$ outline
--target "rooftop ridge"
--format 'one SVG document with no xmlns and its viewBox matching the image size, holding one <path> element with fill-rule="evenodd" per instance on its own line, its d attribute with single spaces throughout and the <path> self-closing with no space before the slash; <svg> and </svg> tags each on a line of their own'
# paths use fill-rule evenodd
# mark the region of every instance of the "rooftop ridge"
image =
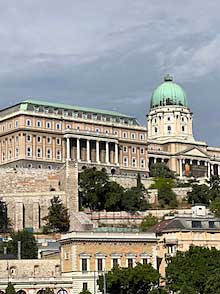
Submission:
<svg viewBox="0 0 220 294">
<path fill-rule="evenodd" d="M 42 106 L 48 106 L 67 109 L 82 111 L 89 112 L 104 114 L 126 118 L 135 119 L 137 119 L 133 116 L 128 115 L 113 111 L 101 109 L 80 106 L 67 104 L 59 103 L 55 103 L 47 101 L 35 99 L 28 99 L 23 101 L 22 100 L 21 104 L 24 103 L 41 105 Z"/>
</svg>

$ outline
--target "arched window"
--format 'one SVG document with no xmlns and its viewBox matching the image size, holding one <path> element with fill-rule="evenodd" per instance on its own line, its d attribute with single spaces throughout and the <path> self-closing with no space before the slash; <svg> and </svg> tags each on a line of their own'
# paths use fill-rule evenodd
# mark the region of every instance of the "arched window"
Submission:
<svg viewBox="0 0 220 294">
<path fill-rule="evenodd" d="M 45 294 L 45 290 L 43 289 L 41 289 L 37 291 L 37 294 Z"/>
<path fill-rule="evenodd" d="M 0 294 L 5 294 L 5 292 L 1 290 L 0 289 Z"/>
<path fill-rule="evenodd" d="M 67 290 L 66 290 L 62 288 L 58 290 L 57 294 L 68 294 Z"/>
<path fill-rule="evenodd" d="M 17 294 L 25 294 L 27 293 L 23 290 L 20 290 L 15 293 Z"/>
</svg>

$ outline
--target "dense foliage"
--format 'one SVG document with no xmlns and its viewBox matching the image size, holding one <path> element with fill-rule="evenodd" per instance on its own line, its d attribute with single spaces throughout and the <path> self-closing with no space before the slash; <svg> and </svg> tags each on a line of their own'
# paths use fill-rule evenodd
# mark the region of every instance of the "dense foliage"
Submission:
<svg viewBox="0 0 220 294">
<path fill-rule="evenodd" d="M 38 251 L 36 239 L 32 233 L 27 231 L 28 230 L 22 230 L 24 231 L 12 232 L 10 236 L 11 236 L 12 240 L 8 242 L 8 252 L 16 256 L 17 256 L 18 252 L 18 241 L 21 241 L 21 258 L 24 259 L 36 259 Z"/>
<path fill-rule="evenodd" d="M 4 233 L 9 231 L 11 226 L 10 219 L 8 217 L 7 210 L 7 206 L 5 202 L 0 199 L 0 232 L 3 233 Z"/>
<path fill-rule="evenodd" d="M 151 185 L 152 190 L 153 189 L 157 189 L 158 191 L 158 198 L 159 204 L 161 208 L 173 208 L 177 207 L 178 204 L 176 199 L 176 195 L 174 191 L 171 189 L 175 187 L 175 183 L 174 179 L 170 178 L 155 178 L 154 180 L 154 184 Z"/>
<path fill-rule="evenodd" d="M 151 177 L 160 178 L 175 178 L 174 172 L 170 170 L 166 163 L 162 162 L 158 162 L 152 165 L 151 164 L 150 171 L 150 175 Z"/>
<path fill-rule="evenodd" d="M 158 217 L 156 217 L 151 214 L 150 214 L 145 217 L 144 218 L 141 223 L 139 228 L 141 229 L 139 230 L 143 232 L 146 231 L 151 227 L 157 224 L 159 220 L 156 218 Z"/>
<path fill-rule="evenodd" d="M 209 204 L 209 187 L 205 184 L 200 185 L 198 184 L 193 184 L 192 187 L 192 191 L 187 193 L 187 199 L 190 204 L 194 204 L 198 203 L 203 204 Z"/>
<path fill-rule="evenodd" d="M 210 249 L 201 247 L 191 247 L 188 251 L 184 252 L 177 252 L 177 255 L 171 259 L 167 266 L 166 271 L 167 287 L 171 290 L 175 292 L 182 293 L 196 293 L 204 294 L 213 293 L 220 293 L 220 292 L 215 292 L 216 286 L 212 281 L 214 276 L 216 277 L 216 282 L 220 283 L 219 279 L 220 267 L 220 251 L 214 248 Z"/>
<path fill-rule="evenodd" d="M 67 232 L 69 229 L 69 219 L 68 210 L 63 204 L 61 200 L 58 196 L 54 196 L 52 200 L 51 199 L 51 204 L 49 208 L 48 207 L 49 212 L 48 215 L 43 219 L 47 222 L 45 227 L 44 230 L 46 232 Z"/>
<path fill-rule="evenodd" d="M 145 265 L 139 264 L 133 268 L 124 268 L 114 267 L 111 271 L 106 274 L 106 285 L 107 293 L 116 294 L 132 294 L 136 293 L 143 294 L 154 294 L 158 293 L 156 288 L 157 288 L 160 276 L 157 270 L 152 267 L 153 266 L 149 264 Z M 98 280 L 98 283 L 100 291 L 103 291 L 104 283 L 104 277 L 101 275 Z"/>
<path fill-rule="evenodd" d="M 79 176 L 79 192 L 80 198 L 81 208 L 89 208 L 92 210 L 120 211 L 124 211 L 135 212 L 139 210 L 146 210 L 149 206 L 146 200 L 146 191 L 141 183 L 140 176 L 138 176 L 137 181 L 137 186 L 130 189 L 124 189 L 122 186 L 115 182 L 110 180 L 108 175 L 105 169 L 100 171 L 93 168 L 86 168 Z"/>
</svg>

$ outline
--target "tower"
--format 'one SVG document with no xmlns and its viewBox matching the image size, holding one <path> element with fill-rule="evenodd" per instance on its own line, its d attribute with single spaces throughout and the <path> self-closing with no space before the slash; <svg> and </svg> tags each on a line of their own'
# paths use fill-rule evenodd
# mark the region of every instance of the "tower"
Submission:
<svg viewBox="0 0 220 294">
<path fill-rule="evenodd" d="M 165 141 L 173 138 L 177 139 L 190 141 L 194 141 L 193 135 L 192 122 L 192 114 L 189 109 L 187 100 L 186 95 L 183 89 L 177 84 L 173 82 L 173 77 L 167 74 L 164 78 L 164 82 L 157 87 L 153 92 L 151 99 L 150 105 L 150 109 L 149 113 L 147 117 L 148 135 L 148 140 Z"/>
</svg>

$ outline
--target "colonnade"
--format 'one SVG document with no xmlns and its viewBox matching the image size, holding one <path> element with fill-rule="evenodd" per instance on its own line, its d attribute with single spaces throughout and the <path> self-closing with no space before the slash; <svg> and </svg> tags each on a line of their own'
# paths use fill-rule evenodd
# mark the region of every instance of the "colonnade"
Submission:
<svg viewBox="0 0 220 294">
<path fill-rule="evenodd" d="M 72 159 L 78 162 L 84 162 L 91 163 L 93 162 L 97 164 L 103 163 L 109 165 L 119 165 L 119 149 L 118 142 L 99 138 L 71 137 L 66 137 L 66 157 L 68 161 Z"/>
<path fill-rule="evenodd" d="M 207 160 L 192 159 L 188 159 L 180 158 L 179 161 L 179 173 L 180 177 L 183 177 L 183 165 L 187 164 L 188 163 L 189 165 L 206 166 L 207 168 L 206 177 L 210 178 L 211 175 L 220 175 L 220 162 L 219 164 L 213 163 Z"/>
</svg>

